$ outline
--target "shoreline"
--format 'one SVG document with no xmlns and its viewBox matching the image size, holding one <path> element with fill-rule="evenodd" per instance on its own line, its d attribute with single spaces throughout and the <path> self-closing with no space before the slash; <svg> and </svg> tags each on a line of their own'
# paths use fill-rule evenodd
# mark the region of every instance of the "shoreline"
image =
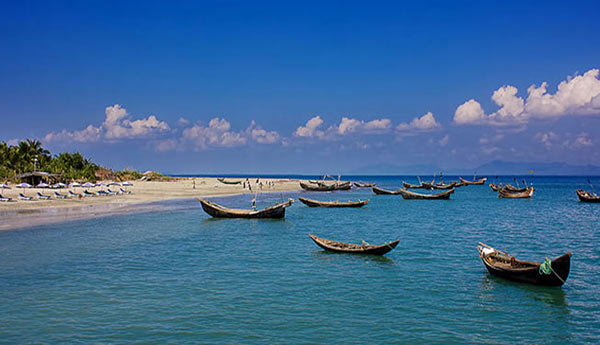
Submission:
<svg viewBox="0 0 600 345">
<path fill-rule="evenodd" d="M 10 231 L 50 224 L 54 224 L 77 220 L 97 218 L 114 215 L 183 209 L 172 204 L 182 203 L 187 200 L 191 201 L 197 198 L 224 197 L 248 194 L 253 194 L 241 185 L 229 185 L 219 182 L 214 178 L 179 178 L 173 181 L 156 182 L 152 181 L 135 181 L 133 186 L 128 188 L 132 193 L 131 195 L 104 196 L 69 199 L 61 199 L 26 201 L 19 200 L 15 201 L 23 190 L 4 190 L 3 195 L 13 198 L 12 202 L 0 204 L 0 231 Z M 259 191 L 262 194 L 293 192 L 300 190 L 299 180 L 289 179 L 260 179 L 264 186 L 270 186 Z M 49 190 L 34 189 L 24 192 L 29 196 L 34 195 L 39 191 L 50 195 Z M 259 189 L 255 179 L 250 183 L 254 191 Z M 78 193 L 84 189 L 78 188 Z"/>
</svg>

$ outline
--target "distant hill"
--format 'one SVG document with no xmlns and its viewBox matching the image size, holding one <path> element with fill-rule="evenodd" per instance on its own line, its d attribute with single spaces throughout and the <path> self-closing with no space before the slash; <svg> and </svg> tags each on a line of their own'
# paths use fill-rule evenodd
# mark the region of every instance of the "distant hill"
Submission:
<svg viewBox="0 0 600 345">
<path fill-rule="evenodd" d="M 349 172 L 349 174 L 362 175 L 430 175 L 437 173 L 442 172 L 446 175 L 469 175 L 475 172 L 479 175 L 529 175 L 531 170 L 536 175 L 600 175 L 600 167 L 592 165 L 573 165 L 559 162 L 547 163 L 525 162 L 511 162 L 498 160 L 494 160 L 474 168 L 456 168 L 445 169 L 438 166 L 425 164 L 404 166 L 384 163 L 371 165 L 359 168 Z"/>
<path fill-rule="evenodd" d="M 531 170 L 535 175 L 600 175 L 600 167 L 592 165 L 573 165 L 565 163 L 556 162 L 548 163 L 520 162 L 511 162 L 496 160 L 479 166 L 475 169 L 478 175 L 488 174 L 505 175 L 522 175 L 529 174 Z"/>
</svg>

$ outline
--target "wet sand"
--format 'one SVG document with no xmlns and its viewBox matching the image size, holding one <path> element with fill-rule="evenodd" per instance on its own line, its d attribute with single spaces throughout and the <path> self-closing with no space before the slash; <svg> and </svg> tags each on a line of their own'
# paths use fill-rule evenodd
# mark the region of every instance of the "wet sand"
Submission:
<svg viewBox="0 0 600 345">
<path fill-rule="evenodd" d="M 12 198 L 13 202 L 0 202 L 0 230 L 7 230 L 59 222 L 77 219 L 91 218 L 116 214 L 136 212 L 156 211 L 170 208 L 168 204 L 161 201 L 191 199 L 202 197 L 211 197 L 253 193 L 242 185 L 230 185 L 221 183 L 215 178 L 179 178 L 168 182 L 148 181 L 134 181 L 132 186 L 123 188 L 133 193 L 129 194 L 63 199 L 54 198 L 54 190 L 64 195 L 70 190 L 80 194 L 85 188 L 55 189 L 6 189 L 1 192 L 3 196 Z M 261 190 L 255 179 L 250 179 L 253 192 L 258 190 L 262 193 L 273 193 L 295 191 L 300 189 L 298 180 L 282 179 L 260 179 L 263 185 Z M 36 196 L 37 192 L 52 196 L 51 200 L 38 200 Z M 34 197 L 33 201 L 18 200 L 19 193 Z M 96 187 L 88 190 L 95 191 L 108 188 Z M 113 190 L 120 190 L 118 187 L 107 187 Z M 274 184 L 269 187 L 269 181 Z M 239 180 L 234 178 L 225 180 Z"/>
</svg>

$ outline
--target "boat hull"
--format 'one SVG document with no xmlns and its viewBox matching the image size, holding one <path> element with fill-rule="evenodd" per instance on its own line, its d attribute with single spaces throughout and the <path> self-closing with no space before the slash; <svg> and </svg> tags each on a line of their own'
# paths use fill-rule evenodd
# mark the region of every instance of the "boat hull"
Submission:
<svg viewBox="0 0 600 345">
<path fill-rule="evenodd" d="M 351 202 L 353 201 L 345 202 L 326 202 L 299 197 L 298 200 L 310 207 L 314 207 L 337 208 L 357 208 L 365 206 L 370 200 L 359 201 Z"/>
<path fill-rule="evenodd" d="M 356 245 L 340 242 L 328 240 L 309 234 L 309 237 L 320 247 L 325 250 L 330 252 L 341 253 L 355 254 L 370 255 L 383 255 L 394 249 L 398 244 L 399 240 L 394 241 L 381 245 Z"/>
<path fill-rule="evenodd" d="M 582 190 L 577 190 L 576 192 L 579 200 L 582 202 L 593 203 L 600 203 L 600 196 L 595 196 L 589 193 Z"/>
<path fill-rule="evenodd" d="M 450 195 L 454 193 L 454 189 L 449 190 L 438 194 L 423 194 L 411 192 L 405 189 L 403 191 L 402 189 L 398 191 L 404 199 L 411 200 L 418 200 L 416 199 L 425 200 L 446 200 L 450 199 Z"/>
<path fill-rule="evenodd" d="M 484 258 L 481 259 L 490 274 L 512 281 L 537 285 L 552 286 L 562 286 L 567 279 L 569 274 L 571 253 L 568 253 L 552 261 L 551 265 L 553 270 L 562 279 L 559 279 L 553 272 L 547 275 L 539 273 L 539 266 L 521 269 L 508 269 L 492 265 Z"/>
<path fill-rule="evenodd" d="M 399 193 L 399 191 L 391 191 L 383 189 L 376 187 L 372 187 L 372 190 L 375 194 L 380 195 L 398 195 Z"/>
<path fill-rule="evenodd" d="M 217 218 L 237 218 L 258 219 L 262 218 L 281 219 L 285 217 L 285 209 L 292 204 L 292 200 L 271 207 L 260 210 L 250 210 L 230 209 L 222 206 L 202 199 L 197 199 L 199 200 L 204 211 L 211 216 Z"/>
</svg>

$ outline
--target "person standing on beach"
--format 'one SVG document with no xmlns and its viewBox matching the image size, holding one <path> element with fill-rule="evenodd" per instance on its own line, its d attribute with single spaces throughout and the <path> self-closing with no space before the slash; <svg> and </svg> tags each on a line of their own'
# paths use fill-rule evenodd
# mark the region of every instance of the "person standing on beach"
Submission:
<svg viewBox="0 0 600 345">
<path fill-rule="evenodd" d="M 195 189 L 195 179 L 193 179 L 193 189 Z"/>
</svg>

